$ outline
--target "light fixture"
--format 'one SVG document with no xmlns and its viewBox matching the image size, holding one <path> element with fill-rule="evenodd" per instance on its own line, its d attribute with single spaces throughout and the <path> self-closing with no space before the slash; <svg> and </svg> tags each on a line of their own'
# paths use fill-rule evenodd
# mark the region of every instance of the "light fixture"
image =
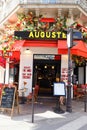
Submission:
<svg viewBox="0 0 87 130">
<path fill-rule="evenodd" d="M 52 69 L 54 69 L 54 66 L 52 66 Z"/>
<path fill-rule="evenodd" d="M 35 66 L 36 69 L 39 67 Z"/>
<path fill-rule="evenodd" d="M 27 54 L 30 54 L 31 52 L 29 48 L 26 48 L 24 52 Z"/>
<path fill-rule="evenodd" d="M 47 66 L 47 65 L 45 65 L 44 67 L 46 70 Z"/>
<path fill-rule="evenodd" d="M 29 48 L 26 48 L 27 51 L 29 51 Z"/>
</svg>

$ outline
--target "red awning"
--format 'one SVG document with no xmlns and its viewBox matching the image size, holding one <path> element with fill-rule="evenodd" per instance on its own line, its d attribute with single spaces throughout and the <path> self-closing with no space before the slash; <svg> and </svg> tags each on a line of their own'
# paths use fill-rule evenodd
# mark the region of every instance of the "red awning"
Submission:
<svg viewBox="0 0 87 130">
<path fill-rule="evenodd" d="M 6 58 L 9 57 L 11 61 L 13 60 L 18 62 L 20 59 L 20 50 L 22 47 L 25 41 L 26 40 L 15 40 L 15 41 L 11 46 L 10 50 L 7 51 L 6 55 L 3 54 L 2 46 L 3 47 L 5 47 L 9 45 L 9 43 L 8 42 L 4 43 L 1 45 L 0 46 L 0 50 L 1 48 L 0 53 L 0 58 L 4 58 L 2 57 Z"/>
<path fill-rule="evenodd" d="M 25 47 L 57 47 L 57 41 L 47 40 L 26 40 L 23 45 Z"/>
<path fill-rule="evenodd" d="M 68 52 L 68 48 L 66 40 L 58 40 L 58 54 L 67 54 Z"/>
<path fill-rule="evenodd" d="M 74 46 L 73 47 L 71 50 L 71 53 L 79 56 L 83 56 L 83 57 L 87 58 L 87 50 L 86 43 L 85 43 L 82 41 L 78 41 L 78 43 Z"/>
<path fill-rule="evenodd" d="M 41 20 L 39 21 L 44 22 L 55 22 L 55 19 L 53 18 L 41 18 Z"/>
<path fill-rule="evenodd" d="M 19 50 L 23 47 L 25 40 L 15 40 L 15 41 L 11 46 L 11 50 L 17 51 L 21 51 Z"/>
<path fill-rule="evenodd" d="M 79 40 L 74 42 L 77 43 L 76 45 L 71 48 L 71 54 L 72 54 L 85 57 L 86 59 L 87 57 L 87 49 L 86 45 L 83 41 Z M 67 41 L 65 40 L 58 40 L 58 54 L 68 54 L 68 52 Z"/>
<path fill-rule="evenodd" d="M 10 52 L 11 51 L 20 51 L 20 50 L 22 47 L 25 41 L 26 40 L 15 40 L 13 44 L 11 44 Z M 0 45 L 0 49 L 1 51 L 3 47 L 5 47 L 9 46 L 9 42 L 6 42 Z M 9 51 L 9 50 L 8 49 L 8 51 Z"/>
<path fill-rule="evenodd" d="M 10 53 L 12 54 L 9 56 L 10 60 L 19 61 L 20 59 L 20 51 L 11 51 Z"/>
</svg>

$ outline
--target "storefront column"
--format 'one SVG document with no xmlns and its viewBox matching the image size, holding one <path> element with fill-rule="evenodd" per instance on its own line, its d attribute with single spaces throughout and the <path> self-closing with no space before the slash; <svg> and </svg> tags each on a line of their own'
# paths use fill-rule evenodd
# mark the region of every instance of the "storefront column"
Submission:
<svg viewBox="0 0 87 130">
<path fill-rule="evenodd" d="M 86 64 L 86 76 L 85 74 L 86 80 L 85 78 L 86 81 L 85 81 L 87 85 L 87 63 Z"/>
<path fill-rule="evenodd" d="M 32 90 L 32 83 L 33 69 L 33 53 L 29 50 L 31 49 L 29 49 L 25 47 L 24 47 L 21 52 L 20 60 L 20 64 L 19 77 L 19 95 L 22 96 L 21 93 L 22 95 L 21 90 L 25 91 L 24 92 L 24 96 L 28 96 L 30 92 L 31 94 Z"/>
<path fill-rule="evenodd" d="M 9 58 L 7 58 L 6 61 L 6 65 L 5 78 L 5 84 L 8 84 L 9 82 Z"/>
<path fill-rule="evenodd" d="M 5 81 L 4 82 L 5 78 L 4 80 L 5 72 L 5 68 L 4 68 L 0 66 L 0 83 L 4 83 Z"/>
</svg>

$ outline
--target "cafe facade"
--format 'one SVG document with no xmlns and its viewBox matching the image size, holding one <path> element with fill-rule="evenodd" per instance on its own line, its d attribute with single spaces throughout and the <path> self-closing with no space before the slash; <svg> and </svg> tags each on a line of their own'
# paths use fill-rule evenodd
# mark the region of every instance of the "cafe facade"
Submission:
<svg viewBox="0 0 87 130">
<path fill-rule="evenodd" d="M 39 84 L 41 88 L 39 94 L 40 95 L 47 96 L 45 95 L 52 96 L 53 94 L 53 85 L 57 76 L 58 77 L 62 80 L 60 81 L 64 81 L 67 87 L 68 81 L 68 53 L 65 53 L 63 49 L 68 49 L 67 40 L 67 33 L 65 32 L 43 32 L 45 31 L 39 32 L 31 32 L 19 31 L 15 31 L 14 35 L 18 37 L 22 37 L 24 39 L 15 41 L 20 44 L 21 42 L 24 44 L 21 44 L 20 57 L 20 61 L 16 66 L 9 69 L 6 69 L 7 73 L 7 77 L 6 78 L 5 83 L 8 84 L 8 82 L 18 82 L 18 87 L 19 89 L 23 89 L 26 88 L 25 96 L 32 92 L 32 88 L 35 87 L 36 84 Z M 82 84 L 86 81 L 83 78 L 82 73 L 84 76 L 85 72 L 84 68 L 83 66 L 76 68 L 74 68 L 71 61 L 71 72 L 73 76 L 74 70 L 75 69 L 77 69 L 78 72 L 82 72 L 77 74 L 79 80 Z M 77 44 L 81 41 L 81 36 L 79 40 L 79 31 L 78 33 L 76 32 L 73 37 L 77 39 L 74 40 L 76 40 Z M 41 80 L 44 78 L 47 78 L 49 82 L 49 83 L 46 84 L 46 80 L 45 83 L 41 84 Z M 73 83 L 72 85 L 72 98 L 73 96 Z M 57 48 L 62 44 L 62 49 Z M 8 62 L 6 63 L 8 68 L 10 67 Z M 63 47 L 63 43 L 67 46 L 65 47 L 64 45 Z M 63 53 L 60 53 L 60 51 L 63 51 Z M 7 78 L 8 76 L 9 74 L 9 79 Z M 77 38 L 77 36 L 78 37 L 78 41 Z M 86 65 L 85 68 L 86 70 Z M 21 97 L 21 92 L 20 95 Z"/>
<path fill-rule="evenodd" d="M 26 88 L 25 95 L 26 96 L 27 96 L 32 92 L 32 88 L 35 87 L 36 84 L 39 84 L 40 88 L 41 88 L 39 94 L 40 95 L 47 96 L 45 95 L 52 96 L 53 96 L 53 85 L 57 76 L 58 77 L 62 80 L 60 81 L 64 81 L 67 87 L 68 81 L 68 50 L 67 35 L 67 31 L 63 32 L 59 31 L 49 32 L 42 31 L 38 32 L 34 31 L 36 32 L 30 31 L 32 32 L 26 31 L 15 31 L 14 34 L 14 36 L 18 38 L 22 37 L 21 41 L 20 39 L 15 40 L 15 46 L 14 46 L 17 52 L 17 55 L 15 52 L 16 57 L 20 59 L 19 62 L 15 63 L 17 62 L 14 60 L 12 65 L 10 57 L 12 54 L 11 55 L 9 51 L 9 55 L 7 58 L 6 63 L 6 67 L 1 73 L 2 76 L 3 74 L 4 79 L 3 83 L 8 84 L 13 82 L 17 82 L 19 91 L 20 90 Z M 86 82 L 86 64 L 83 66 L 75 66 L 75 64 L 71 59 L 71 77 L 73 74 L 77 76 L 77 84 L 85 84 Z M 73 43 L 74 41 L 77 45 L 78 44 L 81 42 L 83 45 L 84 43 L 82 40 L 82 35 L 79 31 L 75 31 L 73 35 Z M 71 83 L 72 85 L 72 98 L 73 96 L 73 83 Z M 48 78 L 42 83 L 41 84 L 43 78 Z M 46 83 L 46 80 L 50 81 L 48 82 L 50 83 Z M 20 47 L 20 51 L 18 48 Z M 71 53 L 72 55 L 72 51 L 71 49 Z M 19 93 L 20 95 L 21 97 L 21 93 Z M 76 53 L 75 51 L 74 56 Z"/>
<path fill-rule="evenodd" d="M 44 91 L 42 91 L 41 90 L 40 95 L 52 95 L 53 92 L 52 91 L 53 84 L 55 81 L 57 73 L 59 77 L 61 77 L 61 70 L 62 70 L 62 74 L 65 70 L 65 77 L 64 77 L 63 76 L 63 73 L 61 78 L 65 78 L 66 82 L 67 82 L 68 70 L 67 57 L 65 54 L 64 56 L 58 55 L 58 38 L 60 33 L 54 32 L 55 33 L 41 32 L 36 34 L 35 32 L 30 32 L 29 37 L 30 40 L 25 40 L 24 46 L 23 46 L 20 59 L 20 73 L 19 77 L 20 77 L 19 83 L 19 87 L 20 89 L 22 85 L 23 87 L 23 82 L 25 81 L 27 82 L 26 86 L 28 89 L 27 94 L 32 91 L 32 87 L 34 87 L 38 82 L 40 85 L 40 87 L 44 88 Z M 48 87 L 45 83 L 44 84 L 40 84 L 40 81 L 44 78 L 45 78 L 46 76 L 49 81 Z M 52 39 L 52 37 L 56 38 L 57 39 Z M 64 33 L 62 36 L 64 36 L 65 37 Z M 31 35 L 31 40 L 30 38 Z"/>
</svg>

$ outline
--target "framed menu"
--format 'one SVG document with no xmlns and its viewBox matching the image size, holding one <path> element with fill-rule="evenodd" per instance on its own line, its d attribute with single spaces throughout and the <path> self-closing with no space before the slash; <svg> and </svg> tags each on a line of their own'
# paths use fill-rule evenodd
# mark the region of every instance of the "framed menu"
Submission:
<svg viewBox="0 0 87 130">
<path fill-rule="evenodd" d="M 55 82 L 53 86 L 53 95 L 56 96 L 65 96 L 66 94 L 65 83 L 63 82 L 57 82 L 59 83 Z"/>
</svg>

